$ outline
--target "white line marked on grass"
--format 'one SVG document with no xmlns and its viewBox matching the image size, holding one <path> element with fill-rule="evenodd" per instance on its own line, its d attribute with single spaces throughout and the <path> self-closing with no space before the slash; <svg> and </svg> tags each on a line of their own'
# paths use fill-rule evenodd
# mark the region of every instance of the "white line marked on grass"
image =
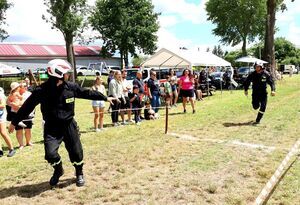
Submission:
<svg viewBox="0 0 300 205">
<path fill-rule="evenodd" d="M 269 152 L 275 151 L 276 147 L 272 146 L 266 146 L 261 144 L 257 144 L 242 142 L 238 140 L 233 140 L 229 141 L 223 140 L 214 139 L 206 138 L 198 138 L 191 135 L 185 134 L 172 133 L 168 133 L 168 135 L 174 136 L 182 140 L 195 141 L 211 142 L 213 143 L 224 144 L 228 146 L 232 146 L 243 147 L 254 149 L 259 149 Z"/>
</svg>

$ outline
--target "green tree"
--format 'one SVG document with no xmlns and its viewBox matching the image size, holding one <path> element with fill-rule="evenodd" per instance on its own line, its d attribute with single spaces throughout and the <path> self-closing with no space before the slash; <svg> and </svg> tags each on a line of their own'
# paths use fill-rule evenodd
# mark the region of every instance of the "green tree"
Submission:
<svg viewBox="0 0 300 205">
<path fill-rule="evenodd" d="M 224 57 L 224 52 L 219 44 L 218 46 L 214 46 L 213 51 L 212 49 L 212 53 L 222 58 Z"/>
<path fill-rule="evenodd" d="M 297 50 L 295 46 L 289 41 L 284 38 L 280 37 L 282 38 L 276 38 L 274 43 L 275 47 L 275 56 L 276 60 L 280 63 L 287 58 L 297 58 Z"/>
<path fill-rule="evenodd" d="M 84 31 L 82 30 L 85 26 L 84 20 L 85 20 L 87 12 L 87 0 L 44 0 L 44 4 L 48 7 L 47 11 L 50 15 L 50 18 L 43 15 L 43 19 L 52 24 L 52 28 L 59 30 L 63 34 L 66 45 L 67 59 L 71 64 L 74 70 L 73 81 L 75 80 L 76 76 L 76 66 L 73 45 L 74 38 Z"/>
<path fill-rule="evenodd" d="M 1 28 L 1 26 L 5 25 L 6 23 L 5 24 L 6 16 L 6 10 L 12 6 L 13 5 L 7 2 L 9 1 L 5 0 L 0 0 L 0 39 L 2 41 L 8 37 L 8 33 L 4 30 L 6 29 Z"/>
<path fill-rule="evenodd" d="M 143 62 L 147 60 L 147 57 L 145 56 L 137 56 L 133 58 L 132 61 L 133 66 L 140 66 Z"/>
<path fill-rule="evenodd" d="M 128 66 L 128 57 L 129 53 L 134 56 L 136 56 L 137 51 L 143 52 L 145 54 L 151 54 L 157 49 L 156 45 L 157 37 L 156 32 L 158 31 L 159 27 L 157 20 L 159 14 L 154 12 L 154 7 L 150 0 L 97 0 L 95 7 L 90 18 L 90 22 L 94 30 L 96 30 L 101 34 L 101 38 L 103 41 L 103 46 L 105 50 L 114 53 L 118 50 L 120 51 L 122 67 L 124 58 L 125 66 Z"/>
<path fill-rule="evenodd" d="M 221 37 L 221 42 L 226 45 L 236 46 L 241 42 L 243 43 L 242 50 L 243 55 L 247 54 L 246 46 L 248 41 L 253 42 L 257 36 L 262 37 L 264 33 L 266 6 L 265 0 L 209 0 L 206 4 L 206 10 L 208 14 L 208 20 L 212 21 L 212 23 L 216 24 L 216 28 L 213 30 L 213 34 L 217 36 Z"/>
</svg>

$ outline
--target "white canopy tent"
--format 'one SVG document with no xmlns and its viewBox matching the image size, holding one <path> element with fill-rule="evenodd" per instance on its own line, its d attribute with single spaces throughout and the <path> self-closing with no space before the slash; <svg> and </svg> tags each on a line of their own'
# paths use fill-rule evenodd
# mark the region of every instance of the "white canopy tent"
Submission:
<svg viewBox="0 0 300 205">
<path fill-rule="evenodd" d="M 141 65 L 143 67 L 171 67 L 178 68 L 176 67 L 182 68 L 196 66 L 231 66 L 231 63 L 209 52 L 194 51 L 186 50 L 180 50 L 175 52 L 164 48 L 163 48 L 158 51 Z"/>
<path fill-rule="evenodd" d="M 190 61 L 191 61 L 192 66 L 225 66 L 223 67 L 231 66 L 231 63 L 217 56 L 212 53 L 208 52 L 196 51 L 189 51 L 184 50 L 180 51 L 180 54 L 186 58 Z"/>
<path fill-rule="evenodd" d="M 191 67 L 191 62 L 180 55 L 173 52 L 164 48 L 162 48 L 153 55 L 151 57 L 141 64 L 142 67 L 175 67 L 173 68 L 181 67 L 179 68 L 187 67 Z"/>
<path fill-rule="evenodd" d="M 252 56 L 243 56 L 245 57 L 241 57 L 235 60 L 237 62 L 253 63 L 260 62 L 264 64 L 269 63 L 267 62 L 262 60 L 254 57 Z"/>
</svg>

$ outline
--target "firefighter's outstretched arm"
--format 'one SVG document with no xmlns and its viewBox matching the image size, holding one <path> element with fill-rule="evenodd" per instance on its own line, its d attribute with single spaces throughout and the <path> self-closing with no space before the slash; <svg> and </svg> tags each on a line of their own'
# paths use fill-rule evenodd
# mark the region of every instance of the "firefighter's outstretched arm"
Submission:
<svg viewBox="0 0 300 205">
<path fill-rule="evenodd" d="M 94 100 L 101 100 L 111 102 L 109 103 L 113 104 L 112 101 L 113 100 L 116 98 L 108 97 L 107 97 L 101 93 L 97 91 L 92 90 L 80 87 L 78 84 L 73 84 L 71 85 L 75 87 L 74 93 L 75 91 L 75 97 L 78 98 Z"/>
</svg>

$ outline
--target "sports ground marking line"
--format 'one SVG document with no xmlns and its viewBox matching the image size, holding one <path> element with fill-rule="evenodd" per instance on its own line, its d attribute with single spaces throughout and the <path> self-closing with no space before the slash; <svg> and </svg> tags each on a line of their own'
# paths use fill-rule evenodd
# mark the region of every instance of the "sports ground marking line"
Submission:
<svg viewBox="0 0 300 205">
<path fill-rule="evenodd" d="M 211 142 L 213 143 L 224 144 L 228 146 L 233 146 L 244 147 L 254 149 L 259 149 L 267 151 L 267 152 L 271 152 L 275 150 L 277 148 L 273 146 L 266 146 L 261 144 L 257 144 L 242 142 L 238 140 L 222 140 L 206 138 L 197 138 L 191 135 L 185 134 L 172 133 L 168 133 L 168 135 L 174 136 L 178 138 L 183 140 L 196 141 Z"/>
</svg>

